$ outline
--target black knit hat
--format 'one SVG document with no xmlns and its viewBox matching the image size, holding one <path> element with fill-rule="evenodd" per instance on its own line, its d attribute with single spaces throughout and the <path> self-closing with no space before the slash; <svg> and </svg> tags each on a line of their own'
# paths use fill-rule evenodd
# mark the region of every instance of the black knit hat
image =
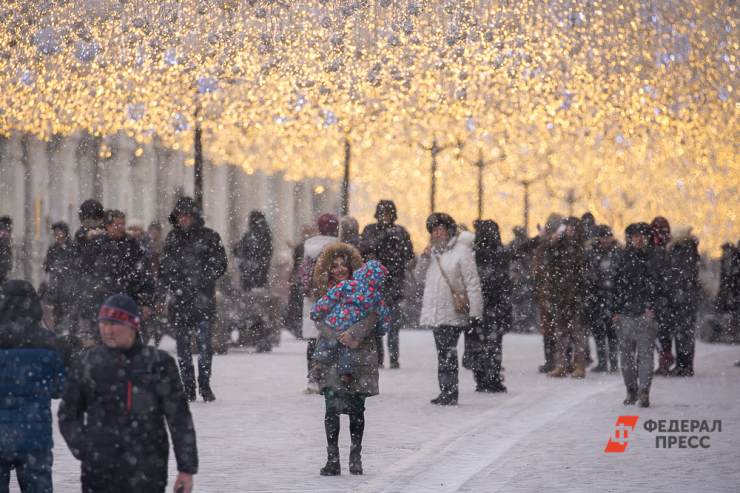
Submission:
<svg viewBox="0 0 740 493">
<path fill-rule="evenodd" d="M 27 320 L 38 323 L 42 318 L 42 309 L 40 299 L 37 293 L 31 284 L 23 280 L 7 280 L 0 288 L 0 323 Z"/>
<path fill-rule="evenodd" d="M 625 231 L 625 235 L 628 237 L 635 235 L 640 235 L 644 236 L 649 239 L 651 235 L 652 230 L 649 224 L 644 222 L 630 224 Z"/>
<path fill-rule="evenodd" d="M 80 221 L 88 220 L 89 219 L 102 220 L 104 217 L 104 209 L 101 203 L 94 199 L 88 199 L 81 204 L 78 211 L 78 216 Z"/>
<path fill-rule="evenodd" d="M 134 300 L 125 294 L 116 294 L 106 299 L 100 308 L 98 316 L 98 321 L 104 320 L 126 325 L 136 330 L 140 329 L 140 314 L 138 306 Z"/>
<path fill-rule="evenodd" d="M 426 225 L 427 230 L 430 234 L 433 229 L 439 226 L 446 228 L 450 237 L 457 235 L 457 225 L 455 220 L 449 215 L 445 213 L 433 213 L 427 218 Z"/>
<path fill-rule="evenodd" d="M 189 215 L 196 219 L 201 219 L 201 211 L 194 199 L 186 196 L 187 197 L 180 197 L 177 201 L 168 219 L 173 226 L 177 225 L 177 215 Z"/>
</svg>

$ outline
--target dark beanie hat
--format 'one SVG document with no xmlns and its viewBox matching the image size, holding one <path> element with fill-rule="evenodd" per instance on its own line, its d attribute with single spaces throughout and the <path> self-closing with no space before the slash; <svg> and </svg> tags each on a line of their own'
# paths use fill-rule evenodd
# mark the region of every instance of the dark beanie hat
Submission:
<svg viewBox="0 0 740 493">
<path fill-rule="evenodd" d="M 392 200 L 380 200 L 376 207 L 376 211 L 374 217 L 379 220 L 381 216 L 386 213 L 389 213 L 391 217 L 391 222 L 395 222 L 397 219 L 397 212 L 395 204 Z"/>
<path fill-rule="evenodd" d="M 333 214 L 329 213 L 325 213 L 319 217 L 317 222 L 319 231 L 321 235 L 330 236 L 337 236 L 339 228 L 339 222 L 337 217 Z"/>
<path fill-rule="evenodd" d="M 140 327 L 140 314 L 138 306 L 135 301 L 125 294 L 116 294 L 106 299 L 100 308 L 98 316 L 98 321 L 109 321 L 126 325 L 138 331 Z"/>
<path fill-rule="evenodd" d="M 104 209 L 101 203 L 94 199 L 88 199 L 81 204 L 78 211 L 78 215 L 81 222 L 88 219 L 104 219 Z"/>
<path fill-rule="evenodd" d="M 651 233 L 651 229 L 650 225 L 644 222 L 635 223 L 631 224 L 626 228 L 625 232 L 626 236 L 641 235 L 647 237 L 645 238 L 650 238 Z"/>
<path fill-rule="evenodd" d="M 37 293 L 31 284 L 23 280 L 7 280 L 0 288 L 0 322 L 8 322 L 26 320 L 38 323 L 42 318 L 42 309 L 40 299 Z"/>
<path fill-rule="evenodd" d="M 426 222 L 426 227 L 428 232 L 431 233 L 434 228 L 441 226 L 447 229 L 448 233 L 451 237 L 457 235 L 457 225 L 455 220 L 449 215 L 445 213 L 432 213 L 428 218 Z"/>
</svg>

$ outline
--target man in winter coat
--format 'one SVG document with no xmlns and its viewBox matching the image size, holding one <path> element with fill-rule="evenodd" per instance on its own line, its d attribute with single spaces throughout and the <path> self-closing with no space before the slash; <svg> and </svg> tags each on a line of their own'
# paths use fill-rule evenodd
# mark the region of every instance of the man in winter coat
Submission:
<svg viewBox="0 0 740 493">
<path fill-rule="evenodd" d="M 653 371 L 653 351 L 657 328 L 655 313 L 660 274 L 654 270 L 651 257 L 655 252 L 647 246 L 650 238 L 650 227 L 646 222 L 629 225 L 626 231 L 626 248 L 619 257 L 615 271 L 615 285 L 612 305 L 613 319 L 619 336 L 620 362 L 627 393 L 624 404 L 631 405 L 639 401 L 640 407 L 650 407 L 649 395 Z"/>
<path fill-rule="evenodd" d="M 650 225 L 651 229 L 651 235 L 649 241 L 652 252 L 651 257 L 652 268 L 657 275 L 658 282 L 656 296 L 655 316 L 658 326 L 659 364 L 655 374 L 664 376 L 668 375 L 675 360 L 672 350 L 673 330 L 675 323 L 675 308 L 672 304 L 669 283 L 671 261 L 668 246 L 672 239 L 670 224 L 666 218 L 659 216 L 654 218 Z"/>
<path fill-rule="evenodd" d="M 175 492 L 179 486 L 186 492 L 192 491 L 193 475 L 197 473 L 198 461 L 194 425 L 174 360 L 168 353 L 142 344 L 140 336 L 140 316 L 138 306 L 129 296 L 118 294 L 107 299 L 100 308 L 98 319 L 102 343 L 81 355 L 70 373 L 58 412 L 60 430 L 71 452 L 81 463 L 82 493 L 98 493 L 126 491 L 146 493 L 164 492 L 167 482 L 167 467 L 169 450 L 168 431 L 172 441 L 179 473 L 175 482 Z"/>
<path fill-rule="evenodd" d="M 73 322 L 70 318 L 74 308 L 74 301 L 69 287 L 75 282 L 75 255 L 74 246 L 70 238 L 68 225 L 63 222 L 53 223 L 51 228 L 55 239 L 54 244 L 49 247 L 44 262 L 44 270 L 47 276 L 46 290 L 43 296 L 44 303 L 51 306 L 55 327 L 66 326 Z"/>
<path fill-rule="evenodd" d="M 304 243 L 303 256 L 298 273 L 303 292 L 302 321 L 302 337 L 307 340 L 307 352 L 308 384 L 304 392 L 310 394 L 318 394 L 320 390 L 311 372 L 312 361 L 317 339 L 319 335 L 315 322 L 310 317 L 311 308 L 313 303 L 317 298 L 317 293 L 313 292 L 312 285 L 315 266 L 320 255 L 326 246 L 338 242 L 339 220 L 334 214 L 326 213 L 318 218 L 317 223 L 319 234 L 308 238 Z"/>
<path fill-rule="evenodd" d="M 573 366 L 572 377 L 577 378 L 585 378 L 586 346 L 587 342 L 583 322 L 583 306 L 585 255 L 577 218 L 571 217 L 564 220 L 557 238 L 544 251 L 544 265 L 549 281 L 545 297 L 552 312 L 552 319 L 555 339 L 554 368 L 548 375 L 554 377 L 563 377 L 567 375 L 569 363 L 566 355 L 569 348 L 573 350 Z"/>
<path fill-rule="evenodd" d="M 475 221 L 475 240 L 474 247 L 476 263 L 480 280 L 484 306 L 482 323 L 473 328 L 476 332 L 469 335 L 467 340 L 475 341 L 466 348 L 463 365 L 472 369 L 476 384 L 476 390 L 482 392 L 507 392 L 502 382 L 501 371 L 503 335 L 511 330 L 512 322 L 512 284 L 509 270 L 511 258 L 510 252 L 502 244 L 498 223 L 490 220 Z"/>
<path fill-rule="evenodd" d="M 587 263 L 585 274 L 584 315 L 585 322 L 589 325 L 595 340 L 598 360 L 598 365 L 591 370 L 595 372 L 618 372 L 618 339 L 613 325 L 610 307 L 614 289 L 614 272 L 619 254 L 619 248 L 610 228 L 606 226 L 597 226 L 589 246 L 586 251 Z"/>
<path fill-rule="evenodd" d="M 466 231 L 458 232 L 457 224 L 452 217 L 444 213 L 433 213 L 427 220 L 426 226 L 431 238 L 430 245 L 425 249 L 418 262 L 415 275 L 425 279 L 420 325 L 432 328 L 438 357 L 438 380 L 441 394 L 430 402 L 436 405 L 456 405 L 458 401 L 458 364 L 457 343 L 461 332 L 479 325 L 483 316 L 483 302 L 480 283 L 473 250 L 474 235 Z M 460 295 L 466 294 L 468 302 L 467 310 L 455 304 L 453 290 Z"/>
<path fill-rule="evenodd" d="M 675 339 L 676 355 L 676 364 L 669 374 L 671 376 L 689 377 L 694 375 L 694 369 L 693 365 L 695 345 L 695 336 L 697 320 L 697 312 L 701 294 L 701 287 L 699 279 L 699 270 L 700 256 L 698 250 L 698 239 L 692 235 L 672 241 L 669 249 L 670 269 L 667 283 L 673 314 L 674 324 L 672 332 Z"/>
<path fill-rule="evenodd" d="M 198 346 L 198 389 L 205 402 L 216 400 L 210 385 L 212 353 L 212 327 L 216 312 L 215 289 L 216 280 L 226 272 L 227 258 L 220 236 L 214 231 L 206 227 L 199 208 L 193 198 L 183 197 L 178 200 L 169 218 L 173 228 L 166 239 L 161 262 L 161 280 L 170 293 L 169 318 L 175 330 L 179 364 L 186 395 L 191 402 L 196 399 L 195 378 L 191 350 L 191 342 L 194 335 Z"/>
<path fill-rule="evenodd" d="M 90 347 L 97 343 L 98 334 L 95 323 L 96 310 L 99 305 L 98 294 L 103 284 L 103 274 L 99 271 L 102 264 L 102 244 L 105 236 L 104 221 L 104 209 L 98 200 L 90 199 L 83 202 L 80 207 L 78 213 L 81 225 L 74 236 L 74 248 L 76 260 L 75 271 L 76 281 L 72 287 L 75 304 L 75 317 L 77 324 L 72 326 L 74 333 L 69 335 L 75 346 Z"/>
<path fill-rule="evenodd" d="M 409 263 L 414 257 L 413 246 L 409 235 L 405 228 L 395 224 L 397 217 L 396 205 L 390 200 L 381 200 L 377 205 L 375 215 L 377 222 L 366 226 L 363 231 L 360 242 L 360 251 L 365 259 L 377 259 L 390 271 L 384 286 L 384 296 L 392 314 L 392 323 L 388 335 L 388 349 L 391 368 L 399 368 L 399 328 L 401 313 L 400 306 L 403 296 L 404 281 L 407 267 Z M 382 340 L 382 336 L 378 336 L 378 346 L 379 366 L 383 366 L 384 354 Z"/>
<path fill-rule="evenodd" d="M 98 260 L 97 267 L 101 275 L 101 285 L 96 298 L 100 303 L 113 294 L 124 293 L 136 301 L 143 309 L 146 319 L 154 302 L 154 285 L 152 276 L 147 267 L 144 251 L 137 240 L 126 232 L 126 217 L 123 212 L 116 210 L 108 210 L 105 214 L 104 224 L 106 232 L 101 243 L 101 254 Z"/>
<path fill-rule="evenodd" d="M 245 292 L 256 288 L 266 287 L 269 269 L 273 251 L 272 236 L 269 225 L 263 213 L 255 210 L 250 212 L 248 221 L 249 228 L 235 248 L 234 253 L 238 260 L 242 288 Z"/>
<path fill-rule="evenodd" d="M 15 469 L 21 492 L 52 492 L 52 430 L 51 399 L 60 397 L 65 375 L 63 350 L 53 333 L 41 327 L 42 309 L 39 297 L 31 285 L 25 281 L 9 280 L 0 289 L 0 491 L 8 491 L 11 469 Z"/>
</svg>

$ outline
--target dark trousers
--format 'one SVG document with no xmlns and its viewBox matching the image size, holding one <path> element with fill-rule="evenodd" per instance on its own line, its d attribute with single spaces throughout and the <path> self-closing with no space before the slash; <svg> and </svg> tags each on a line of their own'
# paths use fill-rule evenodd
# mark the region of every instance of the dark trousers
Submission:
<svg viewBox="0 0 740 493">
<path fill-rule="evenodd" d="M 307 351 L 306 355 L 307 361 L 307 369 L 308 373 L 307 373 L 309 381 L 315 381 L 315 377 L 313 375 L 312 367 L 312 363 L 317 343 L 317 338 L 307 338 Z"/>
<path fill-rule="evenodd" d="M 459 367 L 457 345 L 460 335 L 464 328 L 453 326 L 440 326 L 433 329 L 433 333 L 437 352 L 438 364 L 438 381 L 441 393 L 446 396 L 458 398 L 458 369 Z"/>
<path fill-rule="evenodd" d="M 53 458 L 51 450 L 40 450 L 29 452 L 10 452 L 0 451 L 0 493 L 9 493 L 11 470 L 15 469 L 18 483 L 23 493 L 49 493 L 53 492 L 52 483 L 52 468 Z"/>
<path fill-rule="evenodd" d="M 115 493 L 126 492 L 149 493 L 164 493 L 166 488 L 167 480 L 166 470 L 149 470 L 141 463 L 135 468 L 125 467 L 118 463 L 94 463 L 82 462 L 81 467 L 81 486 L 82 493 Z M 121 461 L 129 459 L 122 456 Z"/>
<path fill-rule="evenodd" d="M 325 415 L 324 422 L 328 449 L 337 450 L 338 446 L 338 438 L 340 430 L 340 414 L 346 414 L 349 416 L 351 445 L 354 448 L 361 446 L 364 433 L 365 420 L 364 417 L 365 406 L 364 408 L 365 397 L 359 395 L 331 389 L 325 389 L 324 395 L 325 399 Z"/>
<path fill-rule="evenodd" d="M 675 322 L 675 318 L 670 308 L 664 311 L 656 313 L 656 319 L 658 327 L 657 339 L 660 347 L 656 349 L 660 352 L 672 353 L 673 326 Z"/>
<path fill-rule="evenodd" d="M 591 328 L 595 342 L 599 366 L 615 371 L 618 369 L 618 357 L 619 351 L 617 334 L 610 315 L 606 313 L 589 317 L 591 322 Z"/>
<path fill-rule="evenodd" d="M 676 370 L 683 372 L 693 373 L 693 364 L 695 348 L 696 312 L 689 312 L 687 313 L 678 313 L 675 320 L 674 330 L 676 345 Z"/>
<path fill-rule="evenodd" d="M 176 331 L 177 353 L 181 376 L 186 393 L 191 394 L 195 392 L 195 379 L 191 347 L 192 338 L 195 337 L 196 343 L 198 350 L 198 384 L 201 389 L 210 387 L 210 381 L 213 349 L 212 348 L 212 323 L 208 320 L 202 320 L 196 323 L 194 327 L 186 327 L 180 326 L 176 327 Z"/>
<path fill-rule="evenodd" d="M 388 351 L 391 364 L 397 364 L 399 361 L 399 333 L 401 322 L 401 312 L 399 304 L 401 302 L 397 302 L 392 306 L 390 307 L 391 315 L 391 323 L 387 337 Z M 378 363 L 382 366 L 384 362 L 384 356 L 383 335 L 376 335 L 376 344 L 378 356 Z"/>
</svg>

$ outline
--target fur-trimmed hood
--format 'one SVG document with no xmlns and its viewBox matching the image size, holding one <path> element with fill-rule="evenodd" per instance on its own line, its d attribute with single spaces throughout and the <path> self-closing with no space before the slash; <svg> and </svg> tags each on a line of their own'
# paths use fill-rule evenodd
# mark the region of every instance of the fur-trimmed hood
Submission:
<svg viewBox="0 0 740 493">
<path fill-rule="evenodd" d="M 313 272 L 312 289 L 312 297 L 315 299 L 325 295 L 330 286 L 328 284 L 331 265 L 335 257 L 339 255 L 345 256 L 349 259 L 350 265 L 350 275 L 363 265 L 361 254 L 355 247 L 345 243 L 333 243 L 325 246 L 318 258 Z"/>
</svg>

